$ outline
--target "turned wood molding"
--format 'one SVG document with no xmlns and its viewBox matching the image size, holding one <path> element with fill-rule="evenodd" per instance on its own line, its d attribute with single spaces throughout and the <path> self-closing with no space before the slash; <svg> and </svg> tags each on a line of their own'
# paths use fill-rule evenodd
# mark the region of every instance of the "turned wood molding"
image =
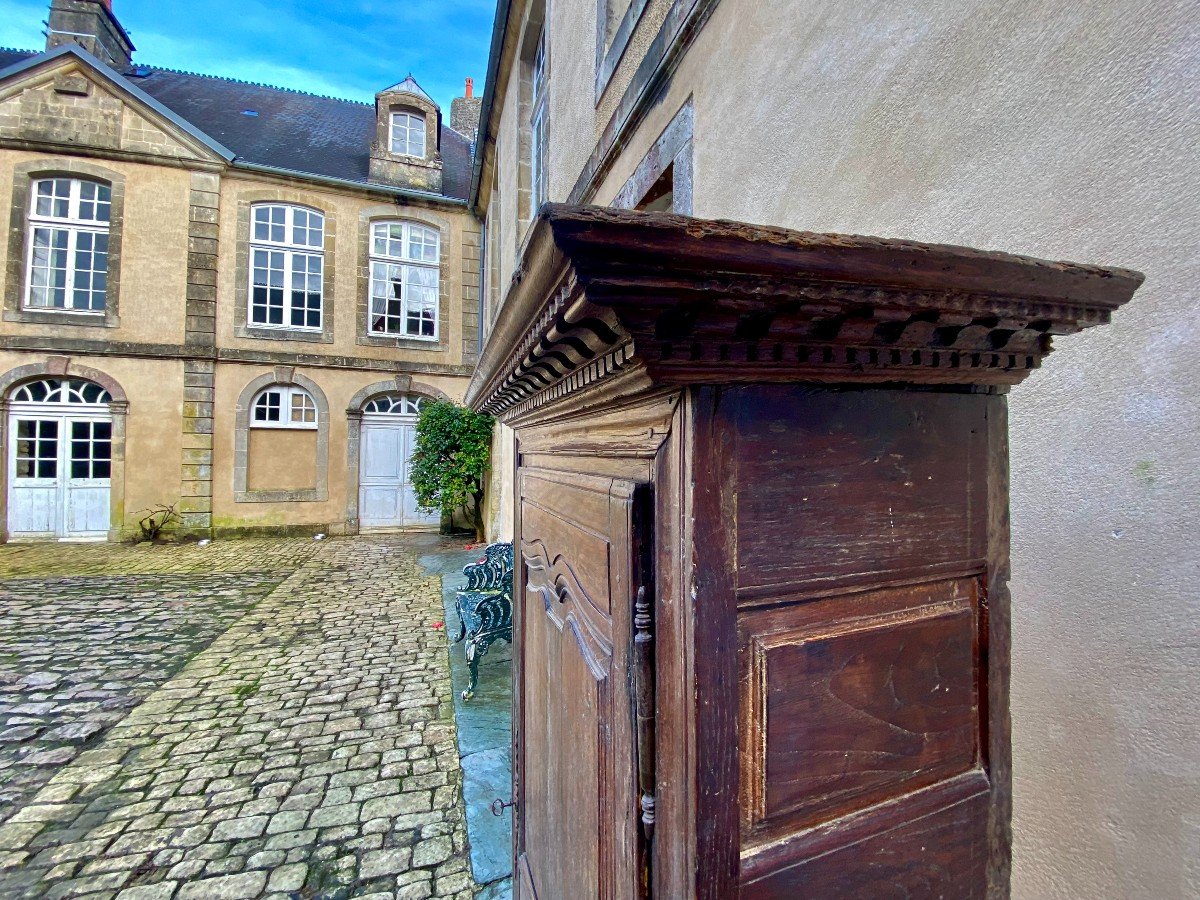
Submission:
<svg viewBox="0 0 1200 900">
<path fill-rule="evenodd" d="M 903 240 L 818 233 L 670 215 L 551 204 L 542 208 L 467 393 L 467 404 L 511 422 L 552 403 L 558 409 L 582 388 L 605 380 L 630 386 L 623 395 L 679 385 L 724 382 L 849 382 L 1005 386 L 1022 382 L 1052 349 L 1052 338 L 1108 322 L 1112 312 L 1128 301 L 1144 279 L 1139 272 Z M 604 402 L 618 402 L 622 391 L 608 391 Z"/>
</svg>

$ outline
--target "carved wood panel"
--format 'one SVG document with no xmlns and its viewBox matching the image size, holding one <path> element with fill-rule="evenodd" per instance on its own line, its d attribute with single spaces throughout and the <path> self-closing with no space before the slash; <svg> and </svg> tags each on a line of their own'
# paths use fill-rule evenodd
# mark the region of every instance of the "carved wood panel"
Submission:
<svg viewBox="0 0 1200 900">
<path fill-rule="evenodd" d="M 518 644 L 523 694 L 517 732 L 520 779 L 518 855 L 523 855 L 524 879 L 538 897 L 621 898 L 636 896 L 640 885 L 634 729 L 629 673 L 634 595 L 639 577 L 633 519 L 638 486 L 630 481 L 524 467 L 520 472 L 520 550 L 525 572 Z"/>
</svg>

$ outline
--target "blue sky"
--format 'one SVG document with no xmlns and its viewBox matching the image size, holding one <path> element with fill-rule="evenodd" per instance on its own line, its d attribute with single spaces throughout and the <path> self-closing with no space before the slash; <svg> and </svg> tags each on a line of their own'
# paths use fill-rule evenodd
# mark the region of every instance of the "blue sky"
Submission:
<svg viewBox="0 0 1200 900">
<path fill-rule="evenodd" d="M 465 77 L 474 77 L 477 97 L 482 92 L 495 0 L 428 0 L 319 2 L 288 0 L 113 0 L 113 8 L 137 47 L 135 62 L 264 83 L 371 103 L 376 92 L 412 74 L 448 115 L 451 98 L 462 94 Z M 0 0 L 0 46 L 41 50 L 49 0 Z"/>
</svg>

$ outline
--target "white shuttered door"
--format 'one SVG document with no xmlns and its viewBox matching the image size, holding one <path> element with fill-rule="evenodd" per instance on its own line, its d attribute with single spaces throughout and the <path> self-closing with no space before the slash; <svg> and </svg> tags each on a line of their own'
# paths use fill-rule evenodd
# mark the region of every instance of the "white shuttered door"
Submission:
<svg viewBox="0 0 1200 900">
<path fill-rule="evenodd" d="M 436 527 L 440 522 L 440 514 L 422 512 L 418 507 L 415 493 L 410 482 L 411 456 L 415 443 L 416 415 L 367 414 L 363 418 L 360 449 L 360 526 L 365 528 L 380 527 Z"/>
</svg>

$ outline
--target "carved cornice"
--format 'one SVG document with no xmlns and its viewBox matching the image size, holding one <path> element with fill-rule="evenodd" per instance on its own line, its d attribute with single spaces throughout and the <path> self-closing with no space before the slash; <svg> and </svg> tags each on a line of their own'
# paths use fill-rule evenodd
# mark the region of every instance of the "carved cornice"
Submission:
<svg viewBox="0 0 1200 900">
<path fill-rule="evenodd" d="M 466 397 L 472 406 L 509 419 L 551 405 L 630 368 L 643 369 L 642 388 L 731 381 L 889 382 L 999 386 L 1020 383 L 1051 350 L 1051 338 L 1108 322 L 1112 312 L 1128 300 L 1144 278 L 1137 272 L 900 240 L 812 233 L 667 215 L 552 205 L 541 210 L 520 266 Z"/>
</svg>

